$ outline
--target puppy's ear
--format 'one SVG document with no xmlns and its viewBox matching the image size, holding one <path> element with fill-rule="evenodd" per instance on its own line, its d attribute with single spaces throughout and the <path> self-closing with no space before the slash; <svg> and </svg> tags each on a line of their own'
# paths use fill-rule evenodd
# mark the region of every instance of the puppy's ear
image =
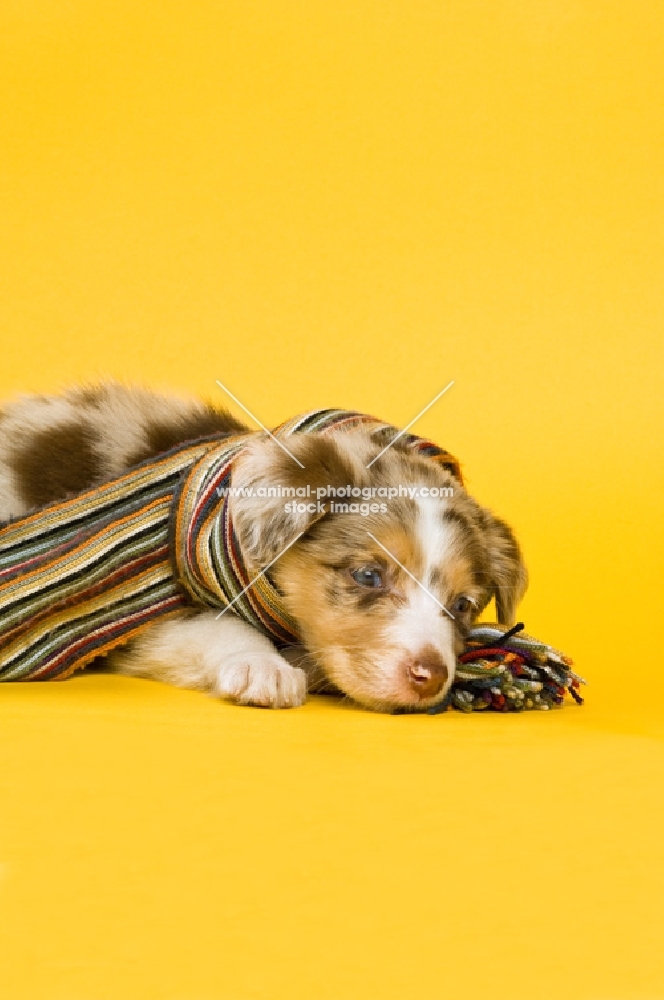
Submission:
<svg viewBox="0 0 664 1000">
<path fill-rule="evenodd" d="M 497 517 L 488 509 L 482 508 L 482 530 L 487 559 L 487 585 L 488 589 L 487 602 L 494 596 L 498 623 L 509 625 L 514 623 L 517 608 L 526 590 L 528 582 L 528 575 L 520 547 L 512 530 L 505 521 Z"/>
<path fill-rule="evenodd" d="M 305 531 L 329 510 L 329 501 L 316 495 L 317 488 L 330 485 L 336 488 L 355 482 L 358 471 L 350 453 L 342 449 L 333 439 L 315 434 L 293 435 L 283 442 L 291 454 L 287 454 L 269 435 L 258 435 L 237 458 L 232 477 L 232 487 L 241 490 L 244 495 L 231 495 L 228 500 L 233 526 L 246 560 L 256 566 L 265 566 L 278 556 L 300 533 Z"/>
</svg>

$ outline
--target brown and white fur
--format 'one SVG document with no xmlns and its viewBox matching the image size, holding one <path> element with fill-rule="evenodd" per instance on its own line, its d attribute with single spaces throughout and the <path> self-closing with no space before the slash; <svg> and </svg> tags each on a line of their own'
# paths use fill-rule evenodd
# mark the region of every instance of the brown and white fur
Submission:
<svg viewBox="0 0 664 1000">
<path fill-rule="evenodd" d="M 204 690 L 239 703 L 285 708 L 303 703 L 308 690 L 337 690 L 366 707 L 386 711 L 401 707 L 423 709 L 443 699 L 453 679 L 456 657 L 468 628 L 493 597 L 499 621 L 510 625 L 528 581 L 519 546 L 509 526 L 475 501 L 447 470 L 397 443 L 367 469 L 367 465 L 388 442 L 378 433 L 362 430 L 291 437 L 287 445 L 304 470 L 266 434 L 257 432 L 233 472 L 233 482 L 246 486 L 272 483 L 290 487 L 403 485 L 451 488 L 453 495 L 442 498 L 400 497 L 385 504 L 386 510 L 367 513 L 290 513 L 281 498 L 230 497 L 233 521 L 248 561 L 258 569 L 268 566 L 300 531 L 303 536 L 274 563 L 269 573 L 301 630 L 304 645 L 279 652 L 269 639 L 233 615 L 192 607 L 176 618 L 154 624 L 142 636 L 108 658 L 111 668 L 130 675 L 154 678 L 184 687 Z M 76 389 L 56 397 L 26 396 L 7 405 L 0 413 L 0 521 L 12 518 L 122 473 L 126 469 L 179 443 L 214 433 L 246 429 L 228 413 L 197 400 L 166 396 L 113 383 Z"/>
</svg>

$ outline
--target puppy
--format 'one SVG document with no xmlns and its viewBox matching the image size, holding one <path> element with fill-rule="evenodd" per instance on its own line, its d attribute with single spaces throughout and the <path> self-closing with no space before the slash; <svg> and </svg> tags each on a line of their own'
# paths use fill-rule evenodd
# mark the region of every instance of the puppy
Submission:
<svg viewBox="0 0 664 1000">
<path fill-rule="evenodd" d="M 510 625 L 528 580 L 519 545 L 508 525 L 474 500 L 450 470 L 398 440 L 376 459 L 394 434 L 368 427 L 289 437 L 288 454 L 267 434 L 255 433 L 234 467 L 233 483 L 243 486 L 228 498 L 234 528 L 250 565 L 258 571 L 265 567 L 303 637 L 303 645 L 278 651 L 272 642 L 238 617 L 193 606 L 168 620 L 156 622 L 139 637 L 108 657 L 110 669 L 205 691 L 245 704 L 285 708 L 303 703 L 308 690 L 333 690 L 375 710 L 425 709 L 443 700 L 453 680 L 456 659 L 469 628 L 493 597 L 499 622 Z M 179 444 L 213 434 L 249 432 L 229 414 L 197 400 L 163 396 L 141 389 L 110 384 L 72 390 L 58 397 L 22 397 L 0 412 L 0 522 L 118 476 L 134 465 Z M 323 503 L 287 503 L 283 497 L 307 489 Z M 398 495 L 381 501 L 388 486 L 398 487 Z M 349 486 L 361 497 L 355 503 L 346 495 Z"/>
</svg>

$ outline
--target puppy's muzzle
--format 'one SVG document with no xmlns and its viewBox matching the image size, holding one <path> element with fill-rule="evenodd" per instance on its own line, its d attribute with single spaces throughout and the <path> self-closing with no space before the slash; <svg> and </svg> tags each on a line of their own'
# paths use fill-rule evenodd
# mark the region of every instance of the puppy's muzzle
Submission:
<svg viewBox="0 0 664 1000">
<path fill-rule="evenodd" d="M 403 662 L 402 667 L 407 683 L 411 690 L 423 700 L 432 698 L 439 694 L 444 687 L 449 677 L 447 666 L 439 653 L 434 647 L 429 645 L 421 649 L 416 655 L 407 657 Z"/>
</svg>

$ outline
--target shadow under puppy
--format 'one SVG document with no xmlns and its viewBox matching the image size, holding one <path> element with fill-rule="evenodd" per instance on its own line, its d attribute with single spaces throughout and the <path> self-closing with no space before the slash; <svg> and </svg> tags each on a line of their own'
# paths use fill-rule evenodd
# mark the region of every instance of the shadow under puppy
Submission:
<svg viewBox="0 0 664 1000">
<path fill-rule="evenodd" d="M 388 711 L 398 707 L 428 708 L 443 699 L 453 679 L 456 657 L 468 629 L 493 597 L 500 623 L 511 624 L 528 581 L 520 550 L 511 528 L 467 494 L 452 466 L 437 463 L 401 439 L 376 459 L 395 431 L 370 425 L 289 437 L 287 454 L 267 433 L 252 433 L 233 465 L 234 493 L 227 500 L 235 532 L 252 576 L 269 565 L 268 576 L 298 628 L 303 644 L 279 650 L 267 637 L 236 615 L 193 606 L 154 624 L 125 647 L 108 656 L 111 669 L 205 691 L 246 704 L 286 707 L 302 704 L 308 690 L 337 690 L 369 708 Z M 0 416 L 0 519 L 15 517 L 122 474 L 127 469 L 178 444 L 207 435 L 250 433 L 228 414 L 201 403 L 111 384 L 50 397 L 26 397 L 7 407 Z M 293 503 L 283 498 L 308 488 L 315 502 Z M 356 504 L 344 495 L 349 485 L 363 494 Z M 386 486 L 402 494 L 382 500 Z"/>
</svg>

